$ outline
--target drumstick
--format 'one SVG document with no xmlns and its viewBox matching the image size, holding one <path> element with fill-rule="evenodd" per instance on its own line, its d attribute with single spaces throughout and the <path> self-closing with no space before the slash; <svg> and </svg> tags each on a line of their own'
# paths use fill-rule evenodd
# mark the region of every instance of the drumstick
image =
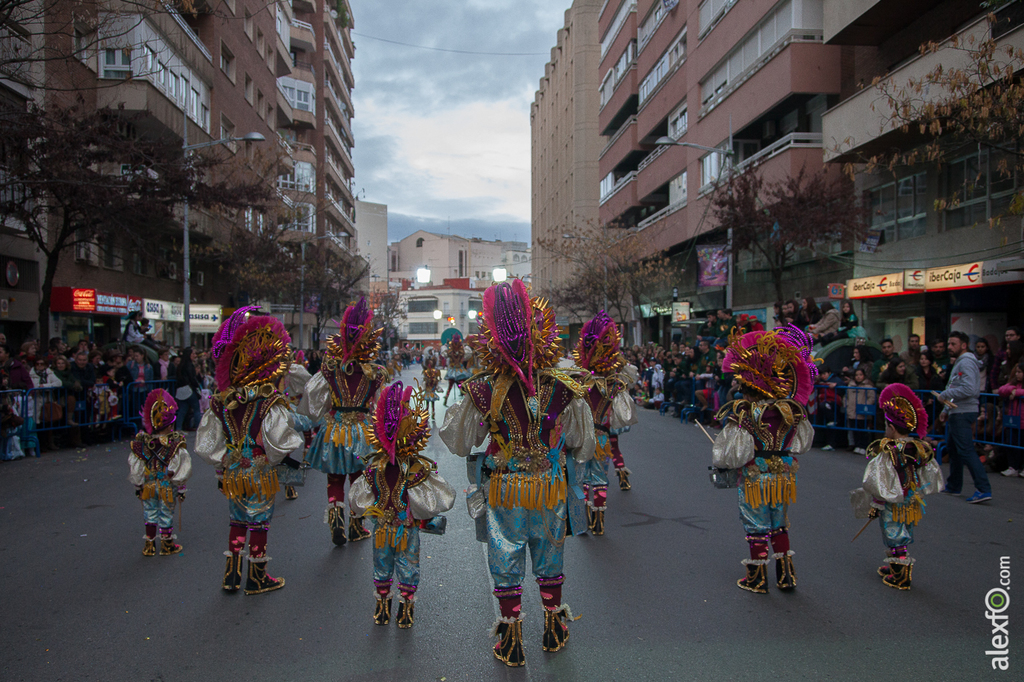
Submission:
<svg viewBox="0 0 1024 682">
<path fill-rule="evenodd" d="M 714 439 L 699 421 L 698 420 L 697 424 L 705 435 L 707 436 L 710 441 L 714 444 Z"/>
<path fill-rule="evenodd" d="M 851 541 L 851 543 L 855 541 L 867 528 L 874 520 L 874 517 L 867 519 L 867 521 L 861 529 L 853 538 Z"/>
<path fill-rule="evenodd" d="M 950 401 L 945 400 L 940 397 L 940 393 L 934 390 L 929 392 L 937 399 L 949 408 L 954 409 L 957 407 L 955 404 Z"/>
</svg>

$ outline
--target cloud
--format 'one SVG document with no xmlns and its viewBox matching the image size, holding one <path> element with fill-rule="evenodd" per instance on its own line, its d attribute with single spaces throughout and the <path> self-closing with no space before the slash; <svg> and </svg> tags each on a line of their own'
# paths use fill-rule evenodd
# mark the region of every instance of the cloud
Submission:
<svg viewBox="0 0 1024 682">
<path fill-rule="evenodd" d="M 453 0 L 430 3 L 414 0 L 353 0 L 357 51 L 353 66 L 356 78 L 354 94 L 356 186 L 366 200 L 388 204 L 393 225 L 399 215 L 408 218 L 407 226 L 419 219 L 432 224 L 452 218 L 453 229 L 482 231 L 491 235 L 519 229 L 521 239 L 528 239 L 530 212 L 530 105 L 570 0 Z M 531 52 L 533 56 L 500 56 L 453 54 L 383 43 L 364 36 L 439 48 L 487 52 Z M 482 233 L 457 232 L 466 236 L 486 236 Z"/>
</svg>

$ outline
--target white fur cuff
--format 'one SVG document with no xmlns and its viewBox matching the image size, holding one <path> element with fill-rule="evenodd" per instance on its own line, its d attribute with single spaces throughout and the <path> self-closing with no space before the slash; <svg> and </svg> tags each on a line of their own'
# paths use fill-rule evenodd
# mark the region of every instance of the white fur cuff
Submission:
<svg viewBox="0 0 1024 682">
<path fill-rule="evenodd" d="M 253 557 L 249 555 L 248 559 L 250 563 L 266 563 L 272 559 L 269 556 Z"/>
<path fill-rule="evenodd" d="M 522 621 L 521 615 L 519 618 L 507 618 L 499 617 L 495 622 L 490 630 L 489 634 L 493 637 L 498 635 L 498 628 L 500 624 L 507 624 L 511 625 L 517 621 Z"/>
<path fill-rule="evenodd" d="M 741 563 L 745 565 L 768 565 L 769 559 L 758 560 L 748 559 L 744 559 Z"/>
<path fill-rule="evenodd" d="M 771 559 L 779 560 L 785 556 L 794 556 L 794 550 L 789 550 L 784 553 L 775 553 L 771 555 Z"/>
</svg>

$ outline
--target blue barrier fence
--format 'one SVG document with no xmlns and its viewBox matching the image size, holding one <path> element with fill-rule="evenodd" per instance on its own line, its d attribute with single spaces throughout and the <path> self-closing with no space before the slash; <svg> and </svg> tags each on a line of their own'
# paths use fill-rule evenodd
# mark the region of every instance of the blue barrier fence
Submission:
<svg viewBox="0 0 1024 682">
<path fill-rule="evenodd" d="M 871 386 L 817 385 L 807 410 L 817 433 L 825 435 L 827 444 L 837 447 L 863 447 L 884 433 L 885 424 L 877 409 L 878 396 L 883 389 Z M 982 393 L 979 398 L 978 416 L 973 427 L 974 442 L 1004 448 L 1024 449 L 1024 435 L 1021 428 L 1024 415 L 1024 399 L 1008 399 L 992 393 Z M 721 404 L 728 402 L 729 396 L 712 380 L 693 379 L 684 384 L 684 390 L 676 393 L 678 400 L 668 400 L 660 405 L 660 411 L 663 415 L 667 409 L 677 408 L 681 422 L 700 419 L 709 420 Z M 929 416 L 928 437 L 939 441 L 940 452 L 944 445 L 947 423 L 939 418 L 943 406 L 930 391 L 914 391 L 921 399 Z"/>
<path fill-rule="evenodd" d="M 39 439 L 42 434 L 73 433 L 79 438 L 83 429 L 94 432 L 108 430 L 112 438 L 121 439 L 126 431 L 133 435 L 141 428 L 141 411 L 150 390 L 162 388 L 174 394 L 175 381 L 152 381 L 141 384 L 134 383 L 120 390 L 101 384 L 78 391 L 64 387 L 52 387 L 0 392 L 0 410 L 4 414 L 0 440 L 0 460 L 10 451 L 10 439 L 19 438 L 21 450 L 39 455 Z"/>
</svg>

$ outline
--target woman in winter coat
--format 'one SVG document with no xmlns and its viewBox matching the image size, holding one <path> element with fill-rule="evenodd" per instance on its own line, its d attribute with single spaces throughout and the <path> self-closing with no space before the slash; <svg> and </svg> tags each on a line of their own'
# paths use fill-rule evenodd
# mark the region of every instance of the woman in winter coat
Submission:
<svg viewBox="0 0 1024 682">
<path fill-rule="evenodd" d="M 841 320 L 840 314 L 830 302 L 825 302 L 820 308 L 822 315 L 820 321 L 809 326 L 809 330 L 816 342 L 823 346 L 838 338 Z"/>
<path fill-rule="evenodd" d="M 866 448 L 873 437 L 868 430 L 874 427 L 873 418 L 870 414 L 858 413 L 858 406 L 875 405 L 877 392 L 865 369 L 858 367 L 849 383 L 845 398 L 847 413 L 847 422 L 853 433 L 855 450 L 856 454 L 866 454 Z"/>
<path fill-rule="evenodd" d="M 202 385 L 195 364 L 197 355 L 193 347 L 186 347 L 182 352 L 182 361 L 176 376 L 176 396 L 179 406 L 175 430 L 180 431 L 184 430 L 195 431 L 200 418 L 200 409 L 199 396 Z"/>
</svg>

